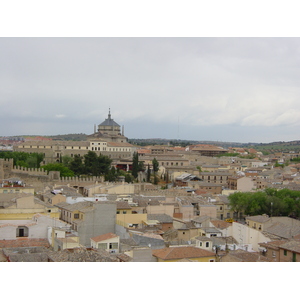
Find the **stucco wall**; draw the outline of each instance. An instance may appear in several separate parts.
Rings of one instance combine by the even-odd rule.
[[[80,243],[81,244],[87,247],[91,246],[90,238],[110,232],[115,233],[116,213],[116,203],[110,202],[105,202],[103,201],[94,203],[93,204],[94,209],[90,211],[85,212],[85,220],[77,224],[77,230],[79,235]]]
[[[248,244],[252,245],[253,252],[254,251],[258,251],[258,247],[259,247],[258,243],[267,242],[271,240],[265,236],[259,231],[251,228],[245,225],[241,224],[237,222],[233,222],[231,228],[231,235],[235,238],[239,245],[240,244]]]
[[[117,224],[125,227],[129,227],[129,224],[142,224],[142,223],[147,221],[147,214],[117,214],[116,217],[116,222]]]
[[[174,205],[170,204],[166,205],[160,204],[162,205],[148,205],[146,208],[148,214],[166,214],[172,217],[173,217],[174,211]]]
[[[6,240],[16,239],[16,233],[18,226],[26,226],[28,229],[28,238],[48,238],[48,228],[55,226],[67,226],[64,222],[45,216],[34,217],[34,218],[30,220],[4,220],[0,221],[0,239],[8,239]]]

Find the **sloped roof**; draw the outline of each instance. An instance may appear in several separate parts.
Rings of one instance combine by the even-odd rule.
[[[99,126],[116,126],[120,127],[120,125],[115,122],[111,117],[110,111],[109,110],[108,118],[103,121]]]
[[[148,220],[157,220],[161,223],[171,223],[173,222],[173,218],[170,216],[166,214],[148,214],[147,217]]]
[[[80,201],[82,202],[73,203],[75,204],[70,204],[66,202],[61,202],[55,205],[53,206],[55,206],[66,209],[66,210],[71,211],[81,210],[88,207],[92,207],[93,205],[94,204],[90,201]]]
[[[271,219],[267,216],[262,215],[258,215],[256,216],[252,216],[246,217],[246,220],[249,220],[260,223],[264,223],[270,220]]]
[[[154,250],[152,251],[152,255],[161,259],[166,260],[183,259],[185,258],[189,259],[191,258],[208,257],[216,255],[213,252],[198,248],[192,246],[188,246],[186,247],[171,247],[160,249]]]
[[[261,243],[258,243],[259,246],[272,249],[277,250],[280,245],[286,243],[286,240],[275,240],[273,241]]]
[[[30,238],[24,237],[25,238],[20,238],[13,240],[0,240],[0,248],[11,248],[30,247],[49,247],[50,245],[47,239]]]
[[[128,203],[127,201],[116,201],[117,207],[117,209],[127,209],[131,210],[132,208]]]
[[[210,217],[205,215],[203,216],[199,216],[193,219],[192,220],[192,221],[197,223],[201,223],[205,221],[210,220]]]
[[[228,222],[221,220],[211,220],[211,222],[216,228],[220,229],[224,229],[229,227],[233,225],[232,224]]]
[[[213,227],[204,227],[200,229],[207,233],[221,233],[217,228]]]
[[[108,233],[104,234],[91,238],[91,240],[96,241],[94,242],[99,242],[110,239],[117,237],[119,237],[116,234],[112,233]]]
[[[267,262],[271,261],[271,260],[259,254],[254,252],[250,252],[240,249],[238,250],[231,250],[227,255],[234,257],[237,260],[241,262]]]
[[[69,249],[65,249],[61,251],[54,251],[49,253],[48,256],[51,261],[56,262],[117,262],[118,260],[117,258],[111,255],[106,251],[101,249],[93,250],[95,249],[89,250],[83,247],[78,247],[80,248]]]
[[[300,253],[300,241],[294,240],[290,240],[292,241],[289,241],[280,245],[279,248],[280,248],[291,251],[295,252]]]
[[[125,142],[107,142],[107,145],[110,147],[135,147],[135,146],[129,143]]]
[[[265,233],[265,232],[279,237],[287,239],[292,238],[292,237],[297,235],[300,234],[300,227],[298,226],[289,226],[278,222],[271,226],[265,229],[263,233]]]
[[[195,237],[196,240],[203,241],[212,241],[212,239],[208,237],[204,236],[199,236]]]

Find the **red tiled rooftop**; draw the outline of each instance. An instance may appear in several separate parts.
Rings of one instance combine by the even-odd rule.
[[[96,242],[98,242],[113,238],[118,237],[116,234],[112,233],[105,233],[107,234],[100,235],[92,238],[90,239]]]
[[[28,247],[42,247],[40,246],[48,247],[50,246],[48,240],[46,239],[36,239],[32,238],[22,237],[23,238],[19,238],[12,240],[0,240],[0,248],[9,248]]]
[[[156,257],[165,260],[171,260],[187,258],[191,258],[208,257],[216,255],[213,252],[198,248],[189,246],[187,247],[170,247],[161,249],[153,250],[152,254]]]

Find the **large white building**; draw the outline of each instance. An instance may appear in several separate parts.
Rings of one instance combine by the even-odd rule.
[[[121,128],[111,117],[110,111],[109,110],[108,118],[98,125],[98,131],[88,136],[87,141],[27,141],[14,146],[14,151],[33,153],[44,153],[44,159],[43,163],[46,164],[56,162],[60,162],[63,156],[67,156],[74,157],[74,155],[84,156],[89,151],[93,151],[99,154],[105,155],[111,158],[114,162],[124,159],[131,159],[136,148],[132,145],[128,143],[128,139],[124,135],[124,126],[121,133]]]

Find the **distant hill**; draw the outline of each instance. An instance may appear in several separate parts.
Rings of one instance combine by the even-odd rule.
[[[69,134],[59,135],[49,136],[47,137],[54,139],[52,140],[57,140],[74,141],[86,141],[87,139],[87,135],[82,133],[78,134]]]
[[[184,147],[188,145],[199,144],[209,144],[222,147],[226,149],[230,147],[251,148],[261,151],[270,153],[283,152],[300,152],[300,140],[291,141],[285,142],[283,141],[267,143],[250,143],[229,142],[192,140],[167,139],[157,138],[149,138],[141,139],[129,138],[129,143],[131,143],[139,146],[156,145],[162,145],[179,146]],[[41,137],[47,138],[51,138],[52,140],[79,141],[86,141],[88,136],[88,135],[81,133],[72,133],[74,134],[69,134],[46,136]],[[24,138],[28,137],[28,135],[21,136],[3,137],[3,141],[4,139],[17,140],[15,139],[21,140]]]

